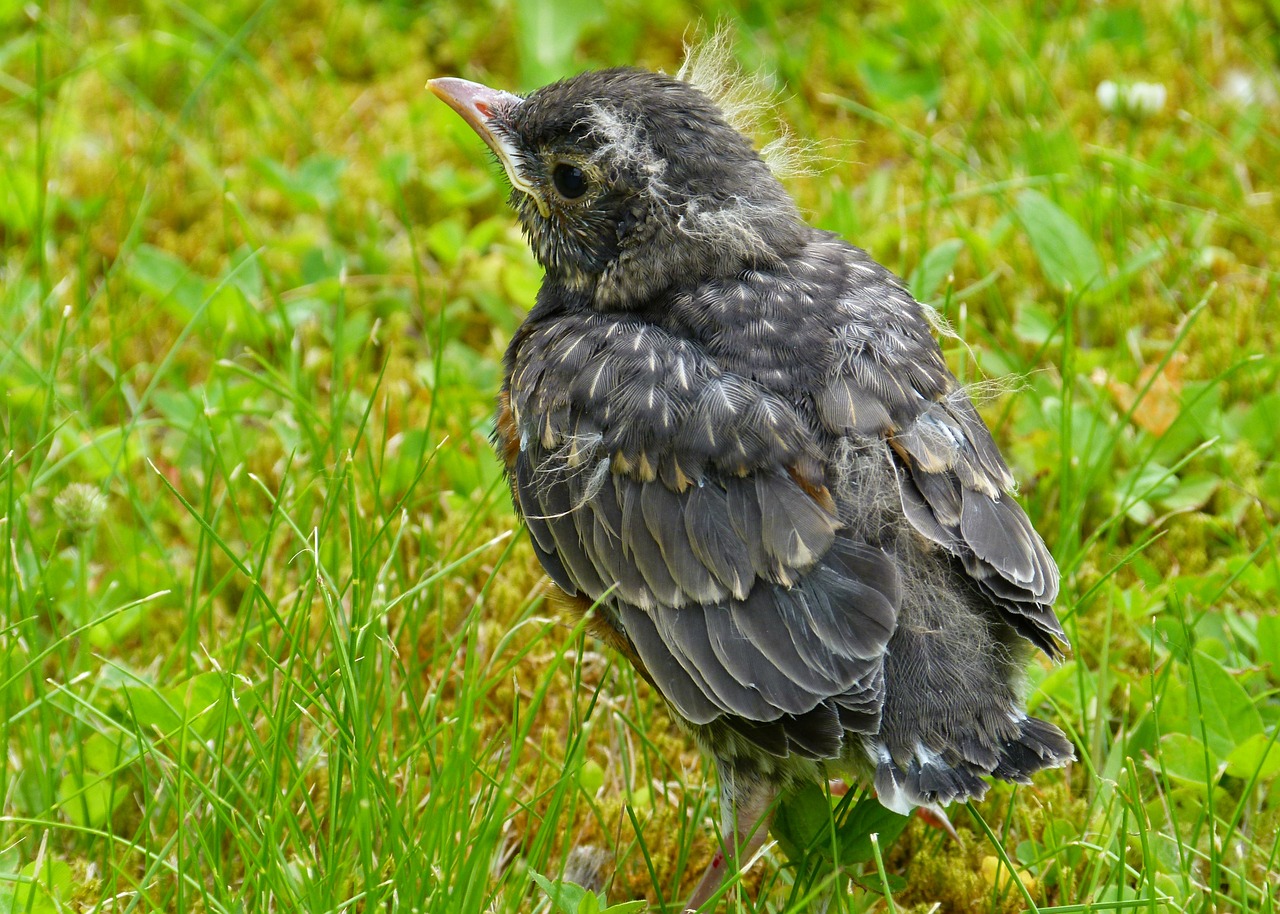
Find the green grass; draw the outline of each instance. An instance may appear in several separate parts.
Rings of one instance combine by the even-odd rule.
[[[595,848],[605,852],[606,896],[675,911],[712,850],[715,781],[643,682],[558,613],[513,516],[486,438],[503,349],[540,281],[480,142],[422,86],[431,75],[459,75],[518,90],[593,65],[634,63],[674,70],[690,23],[728,20],[742,65],[773,74],[784,122],[823,146],[816,171],[788,183],[815,223],[842,232],[909,280],[955,329],[947,356],[977,393],[1065,575],[1060,610],[1076,650],[1066,663],[1033,667],[1031,702],[1076,740],[1080,763],[954,815],[960,843],[915,825],[850,868],[798,871],[776,847],[729,892],[732,910],[820,909],[800,900],[837,887],[831,910],[1275,912],[1280,875],[1280,544],[1280,281],[1273,250],[1280,233],[1280,21],[1274,3],[1063,4],[749,5],[597,4],[225,3],[0,5],[0,911],[551,911],[532,875],[580,877]],[[1161,83],[1168,101],[1150,116],[1102,110],[1095,91],[1101,81]],[[810,854],[842,855],[829,833]]]

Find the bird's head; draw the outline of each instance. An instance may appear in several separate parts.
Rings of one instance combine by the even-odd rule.
[[[734,128],[708,96],[689,82],[644,70],[621,68],[587,73],[543,87],[525,98],[452,77],[432,80],[429,88],[458,112],[497,155],[513,187],[511,200],[534,252],[550,278],[588,296],[600,310],[631,309],[692,278],[704,279],[776,263],[802,244],[802,225],[794,204],[747,137]]]

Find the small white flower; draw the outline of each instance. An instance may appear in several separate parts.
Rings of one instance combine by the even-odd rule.
[[[1143,116],[1154,115],[1163,109],[1167,98],[1167,90],[1163,84],[1155,83],[1138,82],[1133,84],[1129,87],[1127,99],[1128,106],[1133,113]]]
[[[1098,101],[1100,105],[1105,111],[1110,112],[1115,110],[1118,98],[1119,88],[1116,83],[1110,80],[1105,80],[1097,86],[1096,95]]]
[[[1222,86],[1222,93],[1229,100],[1241,106],[1245,106],[1255,103],[1258,99],[1258,87],[1256,81],[1248,74],[1240,70],[1232,70],[1227,73]]]
[[[1220,88],[1222,95],[1231,103],[1241,107],[1257,104],[1266,107],[1274,107],[1278,101],[1276,89],[1272,83],[1253,74],[1239,69],[1234,69],[1227,72]]]
[[[1137,82],[1126,84],[1119,84],[1111,80],[1105,80],[1099,84],[1096,90],[1096,96],[1100,105],[1105,111],[1130,115],[1136,118],[1149,117],[1162,110],[1167,100],[1167,91],[1165,85],[1158,83]]]

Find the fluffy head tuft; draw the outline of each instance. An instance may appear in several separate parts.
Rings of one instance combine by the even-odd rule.
[[[818,143],[800,140],[777,114],[777,93],[769,76],[763,71],[752,72],[744,70],[733,56],[733,29],[722,23],[702,38],[684,45],[685,57],[675,77],[701,90],[720,110],[729,124],[744,135],[757,139],[772,136],[759,147],[759,154],[776,177],[783,178],[814,174],[821,170],[819,166],[827,157],[822,154]]]
[[[733,53],[732,29],[722,24],[700,41],[684,43],[685,58],[675,77],[698,88],[720,109],[728,123],[740,132],[751,136],[760,129],[764,110],[772,105],[773,94],[762,74],[747,74],[736,62]]]
[[[629,163],[643,180],[648,181],[650,190],[658,187],[667,168],[666,160],[659,155],[649,140],[647,131],[639,112],[629,112],[623,108],[604,100],[595,100],[588,103],[588,115],[580,121],[589,138],[597,144],[591,158],[593,162],[607,164],[611,161]]]

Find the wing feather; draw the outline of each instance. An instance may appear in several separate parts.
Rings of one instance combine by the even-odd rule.
[[[1059,586],[1058,568],[1043,541],[1009,490],[1012,480],[986,428],[973,412],[972,420],[957,417],[957,412],[937,403],[912,426],[930,424],[954,431],[950,454],[940,458],[936,452],[942,437],[934,431],[893,436],[892,441],[899,460],[899,487],[904,515],[917,531],[957,557],[977,587],[1021,634],[1056,657],[1068,643],[1052,608]],[[945,412],[945,418],[929,415],[936,412]]]
[[[653,598],[655,605],[675,606],[685,602],[657,541],[653,536],[643,514],[642,498],[643,484],[628,484],[624,482],[618,488],[622,509],[622,540],[625,557],[629,558],[639,570]]]
[[[557,554],[578,588],[584,591],[594,599],[606,589],[597,565],[587,551],[579,526],[581,513],[590,513],[584,504],[574,504],[569,485],[562,475],[548,474],[533,492],[534,507],[532,512],[550,531]]]
[[[727,516],[735,535],[735,543],[747,556],[757,577],[768,579],[778,579],[790,584],[792,578],[785,570],[775,567],[766,554],[764,543],[763,522],[761,507],[748,480],[730,476],[725,482]]]
[[[837,755],[848,724],[863,731],[879,719],[885,646],[893,631],[900,594],[892,557],[841,538],[834,515],[786,473],[740,477],[707,475],[702,484],[676,492],[659,479],[644,482],[612,472],[594,480],[599,454],[583,453],[577,467],[565,468],[538,442],[526,447],[516,459],[515,486],[535,547],[548,570],[587,597],[606,599],[649,675],[681,715],[696,723],[717,719],[745,721],[743,734],[765,746],[816,758]]]
[[[624,552],[622,532],[624,528],[624,520],[614,479],[607,476],[597,496],[587,501],[592,516],[590,520],[592,557],[600,569],[601,579],[615,583],[615,591],[621,600],[646,608],[656,606],[655,598],[636,563],[628,559]]]
[[[689,672],[667,645],[659,633],[651,616],[644,610],[626,603],[617,605],[620,621],[627,636],[633,644],[651,679],[658,684],[663,695],[683,717],[696,724],[706,724],[723,716],[725,709],[712,699],[710,689],[701,677]]]
[[[541,508],[532,479],[532,468],[528,461],[518,459],[515,466],[515,495],[530,532],[530,540],[541,565],[554,582],[571,596],[578,593],[577,585],[557,553],[555,539],[548,524],[541,517]]]
[[[791,477],[775,474],[758,474],[755,478],[755,502],[759,506],[761,518],[761,538],[765,552],[778,566],[803,570],[809,567],[830,548],[835,538],[836,518],[805,493]]]
[[[815,706],[815,696],[824,696],[823,684],[815,691],[788,670],[777,666],[747,638],[738,631],[732,621],[738,607],[733,606],[707,607],[702,612],[709,641],[718,663],[744,686],[758,692],[772,708],[783,713],[798,714],[807,712]]]
[[[920,307],[894,279],[873,268],[844,295],[840,310],[847,320],[836,329],[832,344],[836,354],[830,370],[813,395],[813,411],[827,432],[861,442],[888,441],[895,459],[903,514],[917,532],[955,556],[993,608],[1021,633],[1056,657],[1067,642],[1052,608],[1059,586],[1059,572],[1048,550],[1011,493],[1015,481],[984,422],[947,369]]]
[[[737,600],[745,600],[755,580],[755,569],[750,557],[737,538],[728,516],[727,495],[723,486],[703,485],[688,490],[685,495],[684,521],[691,552]]]
[[[753,720],[773,720],[786,711],[770,703],[753,684],[739,682],[717,658],[712,648],[707,630],[707,609],[702,607],[688,607],[683,610],[672,611],[664,608],[654,613],[654,621],[664,645],[691,674],[702,679],[709,690],[709,696],[727,713]]]
[[[662,552],[667,568],[683,599],[679,605],[689,601],[706,604],[721,601],[729,594],[726,588],[718,581],[711,568],[698,559],[690,542],[685,521],[686,501],[681,495],[670,490],[662,482],[641,485],[641,504],[646,526]]]
[[[806,660],[787,626],[779,622],[790,607],[774,607],[772,590],[757,587],[748,598],[737,606],[731,618],[734,627],[747,641],[776,667],[783,670],[797,682],[817,694],[838,694],[847,687],[846,678],[836,669]]]

